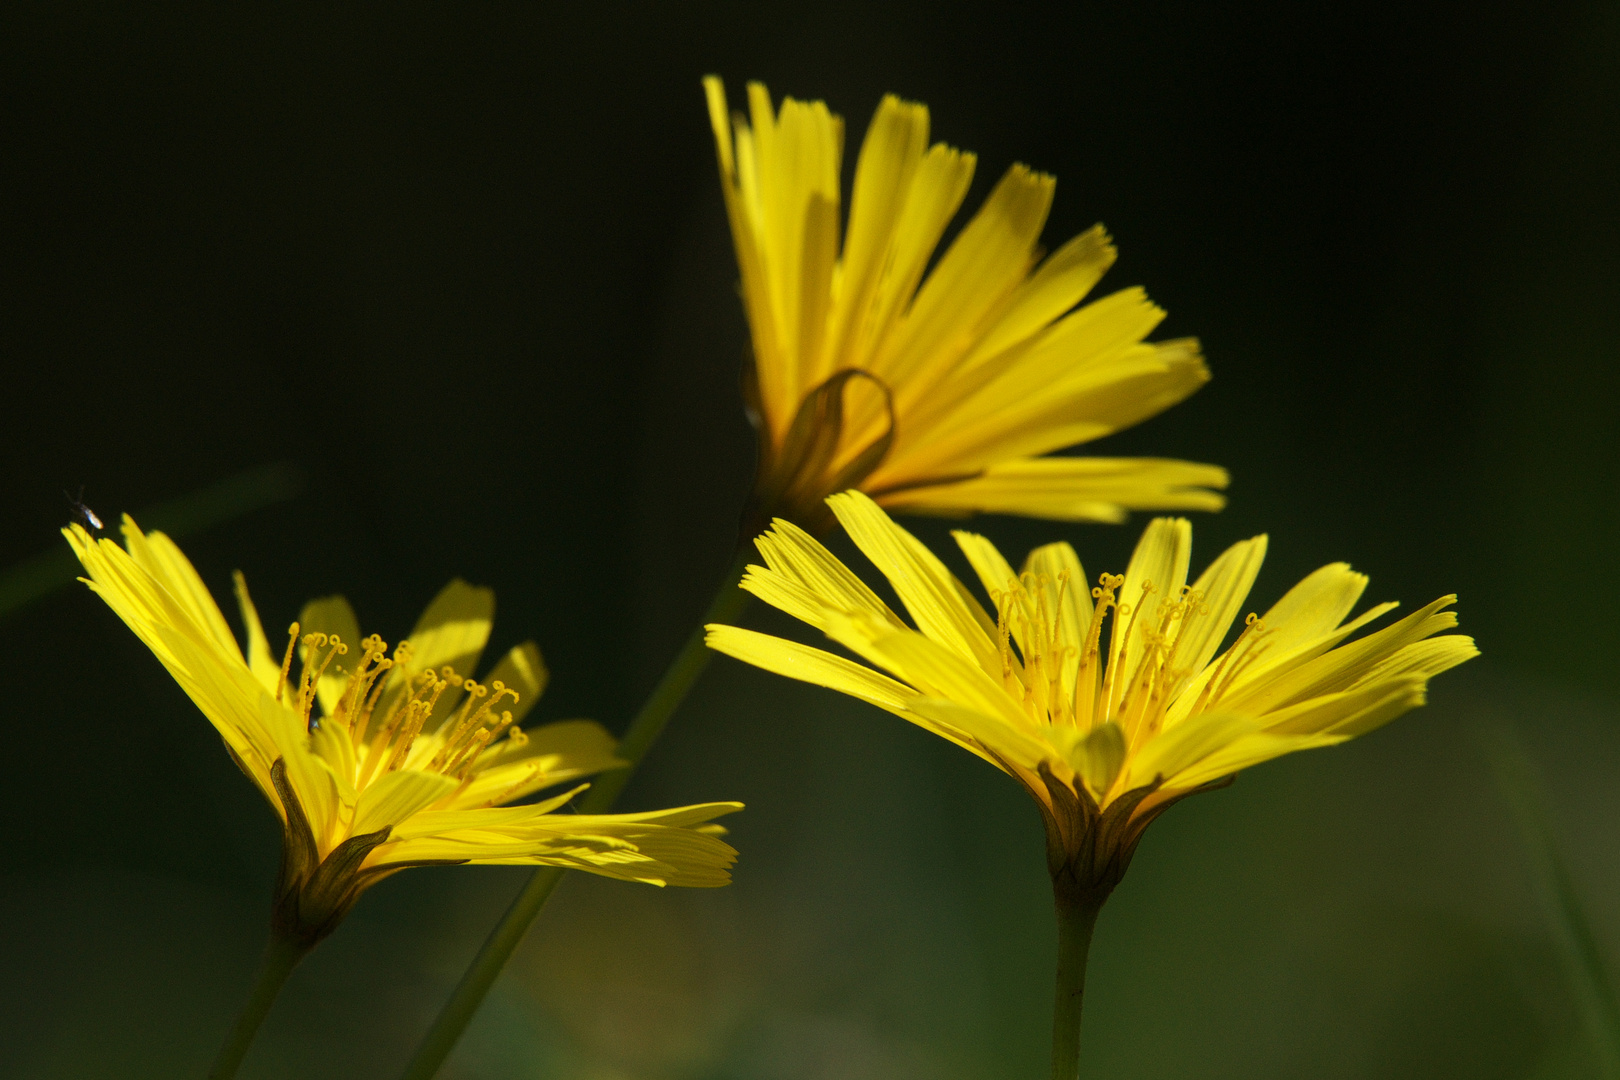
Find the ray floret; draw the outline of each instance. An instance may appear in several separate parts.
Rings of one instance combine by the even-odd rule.
[[[307,948],[332,931],[362,892],[388,875],[413,866],[453,863],[552,865],[660,885],[726,885],[735,855],[711,820],[742,808],[738,803],[713,803],[655,812],[589,816],[558,812],[586,785],[573,782],[618,765],[612,736],[594,722],[574,719],[525,730],[518,726],[543,691],[548,672],[532,641],[515,647],[480,681],[472,679],[491,629],[493,591],[453,580],[431,603],[411,635],[392,648],[378,635],[361,636],[353,609],[340,595],[309,602],[277,659],[240,573],[234,580],[247,643],[244,652],[190,561],[165,534],[143,532],[125,516],[125,548],[74,525],[63,531],[87,571],[86,582],[148,646],[218,732],[233,759],[265,796],[283,824],[285,844],[272,921],[277,936]],[[570,786],[535,803],[505,805],[563,785]]]
[[[1191,527],[1184,519],[1159,518],[1149,523],[1123,575],[1103,573],[1091,584],[1072,546],[1061,542],[1034,549],[1017,571],[985,537],[959,530],[954,537],[990,602],[987,608],[946,565],[867,496],[853,491],[828,498],[829,508],[861,551],[887,577],[910,620],[902,618],[804,529],[781,519],[755,541],[765,564],[748,567],[741,587],[819,630],[858,659],[726,624],[707,627],[710,647],[768,670],[857,697],[958,744],[1014,778],[1033,796],[1045,822],[1053,881],[1099,904],[1123,875],[1146,825],[1182,797],[1226,782],[1241,769],[1296,751],[1336,744],[1372,730],[1424,702],[1429,678],[1478,654],[1471,637],[1442,633],[1457,624],[1448,595],[1378,630],[1354,636],[1396,606],[1382,603],[1351,617],[1368,579],[1339,562],[1309,574],[1264,613],[1239,618],[1267,550],[1265,535],[1233,544],[1190,583]]]
[[[1067,520],[1120,521],[1130,509],[1219,510],[1228,474],[1219,467],[1178,460],[1043,457],[1135,424],[1183,400],[1210,378],[1195,339],[1145,340],[1166,314],[1135,287],[1086,301],[1117,255],[1106,230],[1097,225],[1045,255],[1039,243],[1056,188],[1053,176],[1013,164],[936,261],[934,254],[969,190],[976,156],[930,140],[928,108],[890,95],[882,99],[867,129],[854,170],[846,228],[841,228],[843,121],[823,103],[784,99],[777,108],[762,83],[747,85],[747,110],[730,113],[721,80],[709,76],[704,84],[753,348],[744,383],[761,446],[749,535],[780,515],[818,532],[831,524],[822,500],[831,493],[858,487],[890,510],[956,516],[988,511]]]

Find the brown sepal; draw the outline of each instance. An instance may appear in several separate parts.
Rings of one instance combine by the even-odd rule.
[[[360,869],[368,853],[388,839],[390,828],[348,838],[321,861],[311,827],[288,781],[284,759],[278,759],[271,767],[271,777],[286,818],[282,859],[272,906],[271,925],[274,936],[309,949],[336,929],[370,881]]]
[[[1138,807],[1162,786],[1162,777],[1126,792],[1101,809],[1083,784],[1077,789],[1056,777],[1045,762],[1037,768],[1051,801],[1035,798],[1046,825],[1048,866],[1057,895],[1073,902],[1099,907],[1122,879],[1147,827],[1173,805],[1190,795],[1230,785],[1236,778],[1231,776],[1173,794],[1138,814]]]
[[[828,531],[834,520],[824,501],[828,496],[857,486],[881,465],[892,445],[896,429],[892,392],[883,380],[863,369],[845,369],[833,374],[804,398],[779,448],[774,448],[759,416],[757,383],[751,375],[753,365],[745,365],[744,394],[759,442],[755,487],[742,519],[742,539],[745,543],[764,531],[774,517],[787,518],[816,535]],[[883,433],[862,448],[842,467],[833,472],[844,425],[844,392],[855,379],[869,380],[882,392],[889,421]]]

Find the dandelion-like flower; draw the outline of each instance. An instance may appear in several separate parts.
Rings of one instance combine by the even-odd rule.
[[[754,351],[744,385],[761,445],[749,534],[778,514],[818,532],[830,525],[823,498],[856,487],[892,510],[955,516],[988,511],[1069,520],[1118,521],[1131,509],[1220,509],[1228,474],[1218,467],[1173,460],[1042,456],[1139,423],[1187,397],[1209,378],[1196,340],[1144,341],[1165,314],[1135,287],[1077,307],[1114,261],[1116,251],[1101,225],[1085,231],[1042,260],[1039,238],[1053,198],[1055,178],[1014,164],[925,277],[934,250],[966,195],[976,157],[929,140],[928,107],[887,95],[871,120],[856,164],[846,232],[840,244],[842,120],[822,103],[785,99],[777,110],[763,84],[748,84],[748,115],[729,116],[722,82],[711,76],[704,82]]]
[[[127,516],[122,524],[128,551],[75,525],[64,531],[96,591],[160,660],[220,734],[235,762],[263,793],[284,824],[284,849],[271,922],[276,937],[306,949],[331,932],[366,888],[401,869],[428,864],[490,863],[555,865],[660,885],[726,885],[735,853],[706,822],[742,807],[737,803],[714,803],[648,813],[592,816],[556,813],[585,784],[530,805],[502,805],[616,765],[613,739],[593,721],[567,721],[525,732],[517,725],[542,691],[547,674],[533,642],[517,646],[480,682],[461,673],[474,672],[491,628],[493,592],[453,580],[430,605],[410,638],[391,650],[379,635],[360,636],[353,611],[341,596],[311,602],[290,629],[283,657],[276,661],[240,573],[235,583],[246,634],[245,657],[211,595],[182,551],[163,533],[144,534]]]
[[[1457,624],[1445,596],[1389,626],[1351,641],[1351,635],[1396,606],[1386,602],[1348,619],[1368,580],[1339,562],[1308,575],[1261,616],[1248,615],[1230,647],[1220,647],[1241,610],[1267,549],[1264,535],[1232,545],[1188,586],[1191,528],[1184,519],[1157,518],[1147,527],[1124,574],[1102,574],[1091,588],[1076,554],[1066,542],[1037,548],[1016,572],[986,538],[960,531],[955,538],[992,601],[993,616],[935,555],[864,495],[853,491],[828,499],[832,511],[862,552],[886,575],[916,625],[909,626],[815,539],[785,520],[755,541],[767,565],[749,567],[742,587],[813,626],[878,669],[788,640],[725,625],[709,626],[710,647],[774,672],[835,689],[872,703],[969,749],[1019,781],[1035,799],[1046,825],[1049,868],[1060,893],[1099,906],[1120,879],[1145,828],[1174,802],[1268,758],[1352,739],[1423,703],[1428,678],[1477,654],[1472,638],[1438,633]]]

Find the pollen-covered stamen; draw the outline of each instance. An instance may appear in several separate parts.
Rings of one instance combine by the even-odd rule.
[[[1222,658],[1220,667],[1207,684],[1194,711],[1213,706],[1228,692],[1238,679],[1269,647],[1269,642],[1263,641],[1270,630],[1256,614],[1250,612],[1245,621],[1245,628],[1239,638]]]
[[[407,668],[414,649],[408,640],[401,640],[395,647],[392,658],[379,660],[371,688],[353,730],[356,740],[363,740],[367,731],[371,729],[371,721],[375,710],[391,681],[379,678],[382,674],[394,668]],[[397,706],[385,720],[384,725],[397,715]]]
[[[407,695],[395,703],[383,720],[376,735],[371,738],[369,750],[356,785],[364,786],[371,778],[385,758],[393,761],[389,751],[396,746],[396,737],[405,734],[424,705],[423,696],[434,693],[442,685],[434,672],[428,671],[412,677],[410,682],[415,684]],[[409,739],[413,740],[425,719],[425,713],[415,724],[415,731],[410,732]],[[400,654],[396,648],[396,657]]]
[[[1014,605],[1018,602],[1019,583],[1014,579],[1009,582],[1008,592],[993,594],[992,599],[996,605],[998,614],[997,624],[998,643],[1002,664],[1002,677],[1005,688],[1012,692],[1016,686],[1021,691],[1021,681],[1016,679],[1017,660],[1013,653],[1011,617]]]
[[[1116,616],[1102,697],[1103,704],[1111,712],[1117,709],[1128,686],[1122,685],[1122,681],[1131,678],[1129,662],[1132,658],[1131,641],[1139,616],[1149,597],[1157,591],[1153,581],[1144,579],[1141,588],[1142,595],[1135,605],[1115,603]]]
[[[1142,634],[1143,654],[1132,682],[1118,708],[1119,722],[1130,738],[1130,747],[1134,748],[1159,731],[1174,694],[1189,671],[1176,665],[1176,659],[1189,621],[1203,612],[1202,594],[1184,585],[1176,600],[1163,599],[1158,606],[1156,624]]]
[[[423,675],[432,680],[430,696],[425,700],[413,697],[404,720],[394,741],[392,751],[383,771],[394,771],[404,764],[417,737],[421,732],[443,691],[450,685],[447,680],[439,679],[430,671]]]
[[[1184,672],[1176,666],[1176,658],[1187,627],[1203,610],[1201,593],[1183,585],[1179,598],[1173,601],[1161,601],[1158,626],[1152,635],[1155,649],[1144,658],[1144,664],[1152,666],[1156,690],[1167,690],[1169,685]]]
[[[1095,605],[1086,640],[1081,649],[1075,692],[1075,724],[1089,729],[1094,728],[1107,719],[1103,707],[1102,664],[1100,638],[1103,621],[1109,610],[1116,607],[1116,590],[1123,585],[1124,577],[1103,572],[1099,577],[1099,585],[1090,591]]]
[[[473,711],[478,702],[489,694],[489,687],[479,684],[471,679],[465,679],[462,687],[466,695],[460,710],[446,722],[442,730],[446,733],[442,746],[428,767],[437,769],[444,763],[452,749],[470,728]]]
[[[1050,719],[1050,681],[1047,675],[1050,667],[1049,632],[1051,622],[1046,607],[1046,584],[1040,575],[1030,574],[1025,585],[1025,595],[1033,599],[1033,613],[1029,611],[1026,603],[1025,635],[1027,702],[1033,702],[1042,719]]]
[[[349,648],[337,635],[330,635],[320,632],[314,632],[301,639],[306,650],[301,672],[298,702],[298,708],[306,725],[309,724],[319,682],[328,667],[336,656],[346,654]],[[323,655],[321,648],[327,649]]]
[[[469,694],[469,708],[464,708],[463,717],[445,740],[429,767],[449,772],[464,763],[464,752],[475,743],[474,757],[510,719],[509,713],[497,718],[496,727],[486,730],[482,726],[495,705],[509,695],[515,704],[520,698],[517,691],[496,680],[486,687],[468,680]],[[469,709],[474,697],[483,698],[486,694],[490,697],[474,711]]]
[[[476,731],[468,741],[460,753],[448,762],[443,771],[448,775],[460,777],[465,784],[471,781],[474,766],[489,745],[495,741],[514,720],[513,714],[508,710],[502,712],[493,726]]]
[[[289,640],[285,651],[275,692],[275,698],[279,703],[283,698],[284,691],[289,678],[291,665],[295,648],[298,642],[300,626],[295,620],[288,629]]]
[[[1062,614],[1070,577],[1066,571],[1060,571],[1057,577],[1053,608],[1048,609],[1048,599],[1054,592],[1047,587],[1052,583],[1047,579],[1039,579],[1037,612],[1041,633],[1041,660],[1045,701],[1044,705],[1048,721],[1053,724],[1067,724],[1073,720],[1073,696],[1064,692],[1064,672],[1069,657],[1075,653],[1076,645],[1062,641]]]
[[[387,643],[378,635],[373,634],[361,640],[362,656],[351,675],[335,712],[349,728],[353,743],[358,748],[362,740],[369,711],[362,703],[374,704],[374,697],[370,696],[380,677],[392,667],[392,662],[386,659]]]

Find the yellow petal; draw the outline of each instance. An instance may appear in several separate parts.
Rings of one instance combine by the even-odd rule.
[[[412,666],[419,670],[436,669],[448,665],[464,677],[474,672],[489,635],[494,615],[494,592],[489,588],[473,586],[458,578],[447,584],[427,607],[410,636],[413,649]]]
[[[1205,488],[1227,486],[1227,472],[1219,467],[1166,459],[1111,459],[1084,457],[1016,458],[992,465],[979,476],[959,482],[917,487],[879,495],[877,500],[886,508],[913,513],[965,516],[974,513],[1002,513],[1070,521],[1122,522],[1130,510],[1220,510],[1226,499]]]
[[[328,853],[337,841],[338,802],[337,783],[332,770],[323,759],[302,746],[286,745],[280,758],[286,765],[288,782],[314,834],[322,856]]]
[[[521,835],[524,829],[564,806],[570,799],[589,788],[589,784],[581,784],[572,789],[534,804],[493,808],[447,809],[430,809],[419,811],[400,823],[392,832],[393,839],[405,840],[452,833],[482,832],[510,837]]]
[[[1073,238],[1043,262],[1039,269],[1022,284],[1004,312],[963,362],[964,370],[998,358],[1008,350],[1029,340],[1078,303],[1102,277],[1115,260],[1116,252],[1105,229],[1099,224]]]
[[[1143,646],[1144,637],[1157,629],[1159,606],[1178,599],[1188,571],[1191,546],[1191,525],[1186,519],[1156,518],[1147,526],[1134,551],[1117,596],[1119,608],[1114,620],[1108,662],[1117,701],[1131,681],[1146,652]]]
[[[1151,738],[1128,762],[1128,777],[1123,786],[1128,790],[1159,780],[1167,782],[1241,738],[1257,731],[1257,724],[1245,717],[1228,713],[1217,713],[1194,717]]]
[[[827,349],[826,373],[840,367],[864,367],[871,347],[869,315],[878,298],[889,255],[927,145],[929,120],[927,107],[887,95],[881,101],[866,132],[856,165],[848,228]]]
[[[412,679],[421,672],[449,667],[463,678],[473,676],[491,629],[494,611],[494,592],[489,588],[473,586],[458,578],[453,580],[440,591],[419,619],[409,638],[412,648],[410,661],[390,672],[388,688],[379,708],[380,715],[386,716]],[[442,694],[427,727],[427,731],[442,722],[460,701],[462,692],[452,686]]]
[[[751,566],[742,587],[819,629],[820,610],[830,608],[847,613],[865,613],[899,627],[905,625],[880,598],[821,544],[802,529],[790,522],[777,519],[769,531],[754,540],[771,573],[765,573]]]
[[[335,722],[317,723],[309,739],[310,750],[325,761],[332,771],[339,801],[351,807],[356,804],[358,796],[354,785],[357,772],[357,762],[354,746],[350,734]]]
[[[758,180],[753,134],[739,115],[735,124],[728,115],[723,83],[713,75],[703,79],[721,172],[721,181],[741,276],[742,294],[752,337],[760,393],[768,430],[779,436],[798,406],[776,325],[767,265],[759,233]]]
[[[755,234],[761,259],[780,371],[768,374],[781,382],[771,395],[788,405],[810,384],[815,370],[816,349],[824,329],[832,268],[836,260],[842,121],[821,102],[803,102],[788,98],[774,114],[765,86],[752,82],[748,87],[758,190],[743,196],[755,206]],[[764,391],[768,373],[761,367],[761,386]]]
[[[777,674],[837,690],[903,716],[909,704],[919,696],[916,690],[868,668],[831,653],[765,634],[721,624],[710,624],[706,629],[708,647]]]
[[[938,417],[905,416],[901,434],[882,468],[874,471],[869,483],[880,488],[927,477],[969,474],[1010,458],[1039,455],[1092,440],[1133,425],[1184,400],[1208,381],[1209,374],[1195,341],[1180,339],[1107,351],[1088,364],[1076,365],[1072,356],[1060,356],[1047,366],[1034,364],[1035,351],[999,374],[993,383],[970,394],[939,398],[941,405],[949,401],[951,413]]]
[[[1073,699],[1081,652],[1087,637],[1093,612],[1088,582],[1082,565],[1072,546],[1062,542],[1039,547],[1028,553],[1023,572],[1032,576],[1034,588],[1042,594],[1040,602],[1031,597],[1032,617],[1042,611],[1056,614],[1057,646],[1063,650],[1061,690],[1067,700]]]
[[[307,601],[299,617],[301,638],[317,631],[339,639],[347,651],[332,658],[317,685],[317,694],[323,716],[332,716],[348,684],[348,676],[360,659],[360,632],[357,618],[350,603],[340,594]],[[309,646],[299,644],[299,657],[304,665],[318,664],[331,648],[331,644],[321,646],[313,660]]]
[[[1204,669],[1224,638],[1243,605],[1263,563],[1267,551],[1268,537],[1262,535],[1233,545],[1213,562],[1193,585],[1193,589],[1201,598],[1197,610],[1188,616],[1176,648],[1176,664],[1195,676]]]
[[[272,654],[257,611],[250,597],[244,575],[239,570],[233,574],[234,587],[247,636],[247,659],[252,674],[267,691],[274,693],[280,678],[280,664]]]
[[[192,564],[168,536],[160,532],[143,534],[131,517],[125,514],[122,527],[130,557],[159,583],[187,613],[191,620],[207,634],[222,651],[241,659],[240,650],[221,612]]]
[[[1005,611],[1011,599],[1012,591],[1017,585],[1018,575],[991,541],[981,535],[960,530],[953,530],[952,535],[979,579],[981,584],[999,611]]]
[[[993,639],[994,625],[955,578],[927,548],[889,518],[869,497],[853,491],[830,497],[827,502],[856,545],[886,575],[922,633],[978,664],[985,672],[1001,670],[1000,650]]]
[[[1123,733],[1115,723],[1108,722],[1091,731],[1078,741],[1071,752],[1071,761],[1076,775],[1084,781],[1093,797],[1100,801],[1106,797],[1126,759],[1126,745]]]
[[[1222,779],[1250,766],[1294,752],[1338,744],[1346,740],[1346,736],[1333,734],[1297,735],[1280,735],[1264,732],[1255,732],[1242,736],[1166,779],[1165,790],[1185,789]]]
[[[486,681],[490,684],[499,681],[519,694],[518,700],[502,707],[513,713],[514,723],[520,722],[539,700],[548,682],[549,674],[537,645],[531,640],[512,648],[488,675]]]
[[[1266,715],[1262,721],[1266,730],[1273,733],[1299,735],[1325,733],[1359,735],[1424,704],[1426,681],[1423,676],[1407,675],[1351,690],[1314,697],[1291,707]]]
[[[1150,302],[1143,288],[1129,287],[1078,309],[1020,348],[997,358],[995,363],[957,369],[948,386],[935,386],[906,413],[913,424],[926,424],[932,442],[945,438],[972,442],[977,437],[966,433],[989,429],[1006,430],[1003,413],[1018,417],[1010,426],[1016,428],[1026,415],[1040,415],[1060,397],[1090,392],[1118,379],[1121,366],[1140,365],[1152,356],[1152,346],[1142,346],[1143,339],[1164,319],[1165,311]]]
[[[1235,688],[1274,683],[1288,673],[1300,668],[1324,654],[1354,633],[1397,607],[1395,602],[1375,606],[1350,621],[1311,638],[1300,639],[1300,635],[1281,632],[1274,636],[1263,617],[1260,621],[1264,631],[1259,641],[1245,647],[1255,649],[1240,658],[1241,674],[1234,678],[1223,660],[1209,665],[1184,689],[1169,710],[1167,722],[1177,722],[1205,703],[1205,688],[1217,677],[1228,684],[1221,699],[1222,709],[1234,698],[1230,695]]]
[[[1404,646],[1377,663],[1356,683],[1357,687],[1370,683],[1411,675],[1416,675],[1427,679],[1480,654],[1473,638],[1463,635],[1443,635]]]
[[[911,305],[924,272],[940,238],[966,196],[975,168],[977,156],[937,143],[925,153],[912,182],[895,232],[888,264],[875,293],[866,322],[873,329],[866,345],[850,358],[865,360],[862,365],[884,373],[884,357],[893,352],[905,332],[899,325],[901,314]]]
[[[359,835],[394,826],[436,802],[458,787],[458,781],[439,773],[413,770],[399,770],[386,774],[366,787],[360,794],[351,833]]]
[[[629,880],[700,887],[722,885],[730,881],[726,869],[735,861],[736,852],[710,832],[694,826],[699,823],[742,808],[740,803],[724,803],[674,809],[659,815],[613,815],[595,816],[556,814],[532,816],[521,822],[473,826],[387,845],[374,853],[375,864],[450,859],[487,863],[557,865]],[[442,817],[430,811],[410,820],[402,831],[413,832],[419,820]],[[506,811],[471,811],[468,815],[506,815]]]
[[[497,756],[481,760],[476,776],[441,805],[446,810],[472,809],[507,804],[544,789],[628,764],[613,756],[617,743],[594,721],[561,721],[537,730],[535,737],[503,756],[503,748],[512,746],[509,741],[490,753]],[[588,735],[592,747],[572,746],[559,750],[554,736],[546,737],[547,728],[575,728],[596,729]],[[545,744],[536,753],[527,753],[536,743]]]
[[[918,698],[912,704],[912,721],[960,745],[1005,771],[1008,765],[1033,773],[1042,761],[1052,761],[1055,756],[1052,747],[1035,733],[1018,730],[996,715],[952,701],[939,698]]]
[[[1325,653],[1286,672],[1258,674],[1241,678],[1229,693],[1222,697],[1220,707],[1256,715],[1291,705],[1316,696],[1348,689],[1383,660],[1408,645],[1456,625],[1456,613],[1443,610],[1455,602],[1455,596],[1446,596],[1435,601],[1397,623]]]
[[[1352,571],[1348,563],[1339,562],[1321,567],[1296,584],[1261,617],[1267,629],[1269,649],[1281,653],[1333,631],[1348,615],[1362,595],[1368,583],[1368,576]]]
[[[1001,179],[973,218],[965,225],[920,290],[895,339],[874,364],[874,371],[896,388],[903,404],[927,387],[929,378],[945,374],[972,346],[985,318],[1003,303],[1023,281],[1032,264],[1035,247],[1049,211],[1055,185],[1052,177],[1015,164]]]
[[[1009,695],[998,680],[993,680],[970,659],[930,638],[911,630],[897,631],[871,623],[860,624],[850,620],[832,620],[828,633],[841,643],[872,657],[927,696],[952,701],[987,715],[999,717],[1005,722],[1021,730],[1033,730],[1036,724]]]

